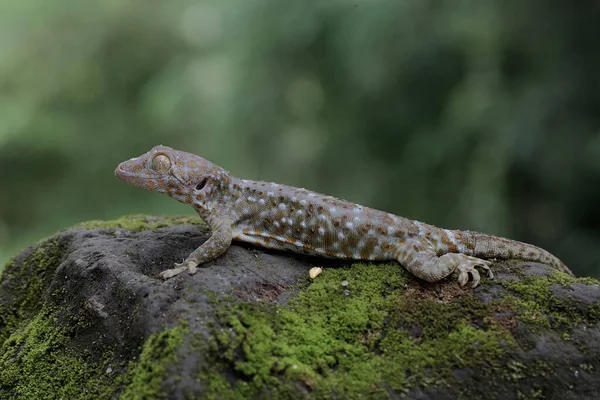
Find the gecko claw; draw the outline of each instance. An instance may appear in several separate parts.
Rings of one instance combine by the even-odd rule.
[[[197,272],[197,268],[198,264],[196,262],[192,261],[185,261],[181,263],[174,263],[174,264],[177,269],[182,268],[184,269],[181,271],[185,271],[185,269],[187,269],[189,274],[193,275]]]
[[[159,275],[162,279],[166,280],[171,278],[187,270],[190,275],[196,274],[197,270],[197,264],[191,261],[185,262],[181,263],[174,263],[175,268],[162,271]]]
[[[184,266],[178,266],[179,264],[175,264],[178,268],[169,269],[162,271],[159,275],[159,277],[165,280],[169,279],[183,272],[188,268]]]
[[[472,287],[474,288],[478,286],[481,280],[481,276],[479,272],[476,268],[477,267],[484,269],[488,277],[493,278],[493,274],[490,268],[491,262],[486,260],[482,260],[474,257],[464,256],[465,258],[457,268],[456,271],[458,274],[458,281],[461,287],[467,285],[465,284],[469,281],[469,277],[472,277]]]

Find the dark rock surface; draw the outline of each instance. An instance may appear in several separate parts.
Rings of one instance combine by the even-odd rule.
[[[574,280],[541,264],[510,262],[495,265],[496,280],[485,279],[479,289],[460,288],[453,278],[436,284],[421,283],[393,264],[358,265],[299,256],[235,244],[222,256],[200,268],[194,277],[185,273],[165,282],[156,275],[182,259],[209,237],[208,229],[197,220],[132,217],[110,222],[92,222],[62,232],[20,253],[4,268],[0,288],[0,337],[3,341],[0,380],[0,398],[306,398],[416,398],[420,399],[505,398],[594,399],[600,392],[600,287],[591,279]],[[314,281],[308,280],[308,270],[318,264],[326,271]]]

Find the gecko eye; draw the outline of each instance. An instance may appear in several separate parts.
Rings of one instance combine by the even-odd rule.
[[[206,185],[208,179],[206,178],[205,177],[202,181],[197,184],[195,189],[198,190],[198,191],[203,189]]]
[[[171,167],[171,162],[170,160],[167,156],[163,155],[157,155],[157,156],[153,158],[151,166],[152,166],[152,170],[159,173],[166,173]]]

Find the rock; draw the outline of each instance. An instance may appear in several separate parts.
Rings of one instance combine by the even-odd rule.
[[[521,398],[592,399],[600,392],[600,289],[596,280],[573,278],[540,264],[512,262],[496,263],[497,280],[484,279],[478,289],[460,288],[454,278],[433,285],[416,280],[395,263],[368,264],[326,260],[234,244],[224,255],[200,268],[196,275],[182,274],[168,281],[159,280],[158,273],[181,261],[210,235],[207,227],[194,218],[155,218],[136,216],[108,222],[95,221],[65,230],[25,250],[6,265],[0,284],[0,337],[2,345],[0,372],[0,398],[31,399],[68,399],[307,398],[394,398],[437,399],[472,398],[501,399]],[[309,280],[308,271],[316,265],[325,269],[315,280]]]

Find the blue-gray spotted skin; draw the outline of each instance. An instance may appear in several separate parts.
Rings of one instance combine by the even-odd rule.
[[[196,155],[180,151],[164,146],[156,146],[144,155],[121,163],[115,171],[117,177],[127,183],[164,194],[192,207],[211,226],[212,236],[189,256],[183,263],[161,273],[161,277],[167,279],[186,270],[193,274],[197,266],[217,257],[227,250],[232,240],[239,240],[264,247],[326,257],[360,260],[395,260],[416,276],[433,283],[455,272],[462,286],[472,277],[474,288],[480,281],[479,267],[493,278],[490,267],[494,259],[515,259],[540,262],[571,273],[561,261],[543,249],[524,243],[470,231],[447,230],[304,189],[274,183],[240,179],[232,176],[222,168]]]

